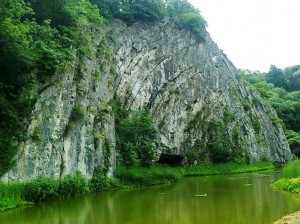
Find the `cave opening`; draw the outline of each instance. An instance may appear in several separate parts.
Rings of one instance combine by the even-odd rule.
[[[161,155],[158,161],[159,164],[168,165],[174,167],[180,166],[183,165],[184,157],[183,155],[169,154],[161,154]]]

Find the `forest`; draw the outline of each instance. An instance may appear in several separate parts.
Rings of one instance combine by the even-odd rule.
[[[286,136],[293,154],[298,157],[300,156],[300,65],[293,66],[282,69],[277,68],[275,65],[271,65],[270,69],[268,73],[262,73],[258,71],[252,71],[239,69],[239,74],[242,78],[250,82],[254,88],[258,90],[263,98],[274,107],[283,125]]]

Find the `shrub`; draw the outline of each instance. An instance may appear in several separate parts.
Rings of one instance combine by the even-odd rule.
[[[180,28],[188,30],[195,35],[197,42],[201,42],[205,41],[205,28],[207,25],[207,23],[198,10],[191,5],[187,0],[171,0],[168,2],[167,9],[168,15],[172,18],[173,18],[177,26]]]
[[[50,178],[40,178],[35,180],[25,183],[24,187],[23,198],[28,201],[33,202],[37,202],[55,198],[59,195],[58,194],[59,183],[57,180]]]
[[[300,193],[300,178],[294,178],[290,179],[282,178],[275,182],[272,186],[275,190],[284,190],[289,191],[295,193]]]
[[[197,161],[199,156],[199,154],[196,150],[190,149],[186,154],[187,161],[188,165],[194,165],[195,161]]]
[[[14,143],[15,139],[11,134],[5,133],[5,130],[1,130],[1,126],[0,129],[0,177],[6,173],[14,163],[14,155],[16,154],[17,150],[17,146],[15,142]]]
[[[41,178],[25,183],[24,187],[23,196],[24,199],[31,202],[36,202],[43,201],[59,197],[68,197],[83,194],[89,192],[89,188],[88,182],[82,174],[76,172],[76,175],[69,175],[64,177],[60,179],[48,178]]]
[[[83,106],[81,106],[83,105],[79,103],[75,103],[70,119],[73,120],[79,119],[83,117],[84,117],[85,113],[85,110]]]
[[[121,187],[119,181],[113,178],[108,178],[103,175],[104,174],[99,173],[98,174],[94,174],[91,180],[89,185],[92,192],[106,191],[108,190],[117,189]]]
[[[78,172],[73,177],[72,175],[68,175],[60,179],[58,193],[62,196],[68,197],[82,194],[87,193],[89,192],[88,183],[88,182],[83,175]]]

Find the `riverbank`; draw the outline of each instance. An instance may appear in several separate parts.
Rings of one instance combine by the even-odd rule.
[[[299,224],[300,222],[300,212],[298,212],[285,216],[281,219],[273,223],[276,224]]]
[[[91,180],[86,180],[80,173],[66,176],[60,179],[46,178],[41,178],[27,182],[10,184],[0,184],[0,211],[31,205],[35,203],[58,198],[62,198],[73,197],[77,195],[88,194],[103,191],[123,189],[165,184],[173,183],[179,181],[185,176],[195,176],[214,175],[231,174],[255,172],[265,170],[273,169],[275,167],[270,163],[262,162],[247,165],[243,165],[231,163],[227,164],[222,164],[209,167],[201,167],[175,168],[163,166],[157,166],[146,168],[118,168],[116,178],[107,178],[100,174],[95,174]]]
[[[275,182],[272,186],[274,190],[280,190],[287,191],[293,193],[299,194],[300,192],[300,162],[299,160],[295,160],[286,164],[283,169],[282,174],[282,178]],[[300,211],[295,213],[285,216],[281,219],[275,222],[274,224],[296,224],[300,223]]]
[[[295,160],[290,162],[284,166],[282,174],[282,178],[277,181],[273,184],[273,188],[276,190],[281,190],[288,191],[294,193],[300,193],[300,160]]]
[[[186,168],[185,175],[186,176],[197,176],[214,175],[235,174],[246,173],[255,172],[274,169],[274,165],[272,163],[268,162],[256,162],[248,165],[242,164],[231,163],[221,164],[216,165],[207,167],[208,166],[200,166],[190,167]]]

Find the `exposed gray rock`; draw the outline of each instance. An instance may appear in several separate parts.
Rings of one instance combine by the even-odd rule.
[[[160,152],[183,155],[195,144],[196,140],[207,141],[207,135],[205,127],[214,117],[224,121],[224,113],[230,114],[235,119],[225,124],[230,137],[235,129],[239,130],[238,142],[250,152],[252,160],[259,160],[264,157],[273,162],[285,162],[291,159],[291,153],[287,142],[280,124],[276,123],[278,119],[276,113],[272,107],[263,101],[259,93],[251,88],[249,84],[237,78],[237,70],[211,39],[208,33],[204,44],[197,43],[193,36],[184,30],[177,30],[167,19],[157,24],[137,23],[116,34],[115,57],[118,73],[121,78],[118,84],[116,92],[125,107],[134,110],[146,107],[150,109],[160,130]],[[197,123],[194,117],[199,113],[201,122]],[[195,123],[191,128],[191,122]]]
[[[83,57],[74,52],[77,58],[65,71],[57,74],[52,80],[53,84],[42,93],[35,106],[28,129],[29,139],[20,145],[16,166],[1,179],[7,181],[24,180],[44,176],[59,177],[79,171],[89,179],[96,169],[104,169],[108,176],[114,175],[116,164],[114,114],[108,102],[115,96],[128,109],[135,110],[147,107],[152,113],[160,131],[159,153],[183,155],[199,140],[205,142],[207,139],[206,126],[214,117],[224,121],[226,113],[235,118],[225,123],[229,136],[233,135],[233,130],[239,130],[238,142],[249,150],[252,160],[260,160],[263,156],[273,162],[285,162],[291,159],[291,154],[281,126],[277,122],[277,115],[273,108],[265,103],[257,91],[252,89],[248,83],[238,79],[236,69],[207,34],[205,43],[198,44],[192,34],[184,30],[179,30],[167,19],[156,23],[137,23],[129,27],[117,22],[110,25],[95,39],[89,57]],[[106,35],[109,40],[109,48],[103,49],[101,42]],[[106,57],[108,51],[113,58]],[[255,125],[261,127],[255,131]]]

